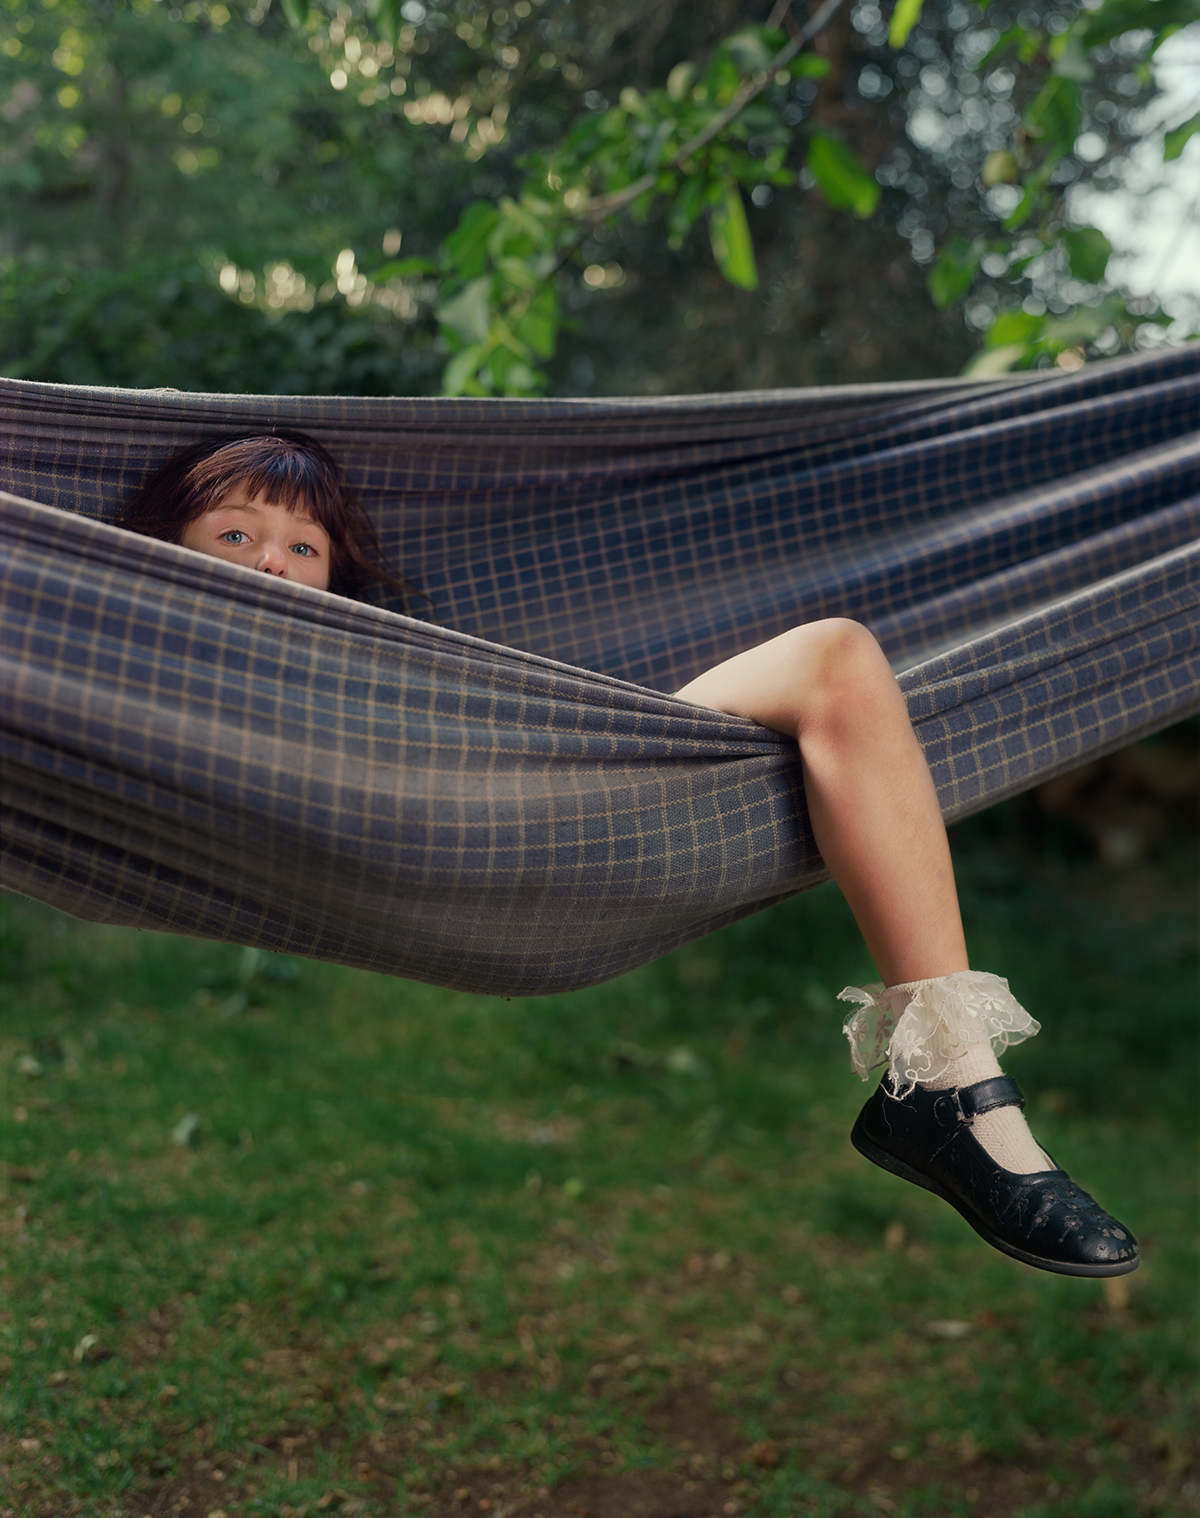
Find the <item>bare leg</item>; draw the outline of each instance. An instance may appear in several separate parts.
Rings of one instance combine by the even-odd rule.
[[[880,974],[897,999],[885,998],[897,1018],[921,997],[948,994],[945,980],[969,969],[946,834],[933,784],[894,678],[873,636],[856,622],[832,619],[800,627],[714,667],[676,693],[683,699],[755,720],[798,741],[809,813],[817,845],[853,912]],[[886,1106],[910,1101],[882,1083],[860,1116],[855,1143],[874,1162],[918,1181],[952,1202],[989,1241],[1033,1265],[1085,1275],[1122,1274],[1137,1264],[1137,1245],[1125,1229],[1065,1180],[1034,1140],[1000,1070],[988,1036],[974,1042],[964,1035],[960,1013],[941,1004],[947,1057],[941,1069],[930,1068],[925,1090],[956,1089],[960,1101],[988,1103],[954,1129],[955,1162],[970,1179],[959,1200],[931,1175],[947,1147],[949,1132],[917,1105],[906,1107],[904,1138]]]
[[[831,619],[796,628],[705,672],[677,693],[681,698],[752,719],[796,739],[801,756],[809,814],[818,847],[851,908],[882,979],[889,988],[946,977],[969,968],[948,843],[931,776],[913,732],[898,685],[873,636],[857,622]],[[982,1142],[1007,1168],[1027,1174],[1048,1164],[1016,1107],[978,1116],[974,1127]],[[950,1062],[933,1083],[938,1086],[968,1085],[1002,1073],[989,1044]],[[904,995],[894,1009],[898,1018],[909,998]]]
[[[881,977],[888,985],[943,976],[969,968],[946,833],[930,774],[912,729],[900,690],[874,637],[860,625],[842,618],[803,625],[706,671],[676,693],[680,698],[753,720],[796,739],[800,749],[809,814],[818,847],[851,908]]]

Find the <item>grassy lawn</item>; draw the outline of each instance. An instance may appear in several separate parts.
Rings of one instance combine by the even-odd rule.
[[[4,902],[3,1144],[6,1174],[3,1457],[8,1470],[0,1518],[354,1514],[689,1518],[740,1514],[1113,1518],[1200,1513],[1200,1469],[1194,1461],[1196,958],[1187,840],[1150,865],[1109,872],[1054,847],[1030,850],[1017,802],[954,831],[974,963],[1006,975],[1046,1031],[1009,1056],[1043,1142],[1143,1239],[1143,1269],[1106,1286],[1037,1273],[989,1251],[948,1208],[856,1157],[847,1132],[867,1089],[850,1077],[835,992],[872,974],[841,898],[826,887],[601,988],[547,1000],[484,999],[226,946],[89,926],[14,896]]]

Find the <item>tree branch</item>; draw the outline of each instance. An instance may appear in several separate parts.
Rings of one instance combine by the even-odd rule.
[[[579,208],[578,215],[587,222],[594,222],[623,209],[656,184],[661,174],[680,165],[710,142],[734,120],[744,108],[770,85],[776,73],[790,62],[812,38],[826,26],[843,4],[845,0],[825,0],[824,4],[770,62],[764,71],[745,80],[726,107],[700,132],[682,147],[669,162],[645,174],[622,190],[609,195],[591,199]]]

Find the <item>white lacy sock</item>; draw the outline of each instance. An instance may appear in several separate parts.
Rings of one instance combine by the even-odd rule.
[[[1034,1139],[1021,1109],[1015,1106],[1008,1106],[977,1115],[972,1122],[972,1132],[980,1144],[1001,1167],[1018,1174],[1026,1174],[1054,1168],[1051,1161]],[[1001,1066],[989,1044],[971,1047],[960,1057],[950,1060],[940,1078],[918,1083],[929,1089],[942,1089],[967,1086],[1003,1074]]]
[[[1007,982],[986,973],[967,971],[950,976],[887,987],[847,988],[840,998],[861,1003],[859,1011],[848,1017],[845,1027],[856,1069],[865,1077],[870,1067],[889,1059],[895,1088],[900,1095],[917,1083],[928,1090],[963,1087],[1003,1074],[993,1049],[993,1042],[1002,1047],[1037,1033],[1039,1026],[1008,992]],[[974,1117],[972,1134],[999,1166],[1024,1175],[1054,1167],[1035,1140],[1020,1109],[1011,1105]]]

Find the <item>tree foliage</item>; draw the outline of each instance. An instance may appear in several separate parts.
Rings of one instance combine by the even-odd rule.
[[[1077,186],[1101,182],[1138,130],[1137,111],[1154,92],[1151,58],[1164,37],[1195,18],[1195,0],[1051,0],[1036,25],[956,0],[901,1],[886,17],[871,0],[829,1],[798,22],[783,1],[758,20],[729,0],[680,7],[674,0],[517,0],[509,9],[466,0],[328,1],[3,0],[10,29],[0,51],[0,108],[9,130],[0,176],[11,210],[5,234],[3,367],[37,377],[216,388],[526,394],[545,389],[627,388],[639,361],[650,382],[671,388],[943,372],[971,357],[977,373],[1128,348],[1156,317],[1110,287],[1107,239],[1072,216]],[[1170,123],[1163,155],[1181,155],[1197,122]]]

